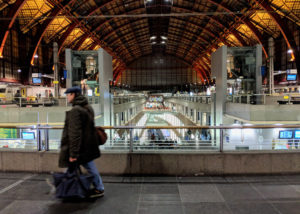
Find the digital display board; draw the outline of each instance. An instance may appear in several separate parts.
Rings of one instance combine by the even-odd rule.
[[[289,130],[284,130],[286,131],[279,131],[279,139],[292,139],[293,137],[293,131]]]
[[[300,139],[300,130],[295,130],[294,135],[295,140],[296,139]]]
[[[0,131],[0,139],[13,139],[17,138],[17,129],[9,128],[1,128]]]
[[[37,84],[41,84],[41,78],[32,78],[32,83]]]
[[[150,102],[163,102],[163,96],[161,95],[153,96],[155,95],[151,96],[150,96],[148,100]]]
[[[287,81],[296,81],[297,77],[297,74],[287,74]]]
[[[35,133],[33,132],[22,132],[22,139],[27,140],[34,140],[35,138]]]

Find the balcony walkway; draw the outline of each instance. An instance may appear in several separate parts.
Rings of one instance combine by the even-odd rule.
[[[91,201],[73,202],[63,202],[56,199],[51,192],[51,187],[47,184],[46,180],[51,179],[51,175],[47,174],[13,173],[2,173],[0,175],[0,214],[61,214],[97,214],[116,214],[120,213],[133,214],[139,213],[144,214],[187,214],[191,213],[200,214],[294,214],[299,213],[300,207],[300,175],[272,176],[238,176],[216,177],[205,176],[193,177],[119,177],[103,176],[105,187],[105,196],[96,200]]]

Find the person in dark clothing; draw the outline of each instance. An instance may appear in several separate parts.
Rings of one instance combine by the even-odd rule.
[[[92,191],[90,197],[100,197],[104,195],[104,186],[100,175],[97,169],[93,160],[100,157],[100,152],[96,134],[95,130],[94,119],[94,112],[92,108],[88,103],[87,99],[81,95],[81,89],[78,87],[73,87],[66,90],[67,98],[68,103],[72,103],[72,109],[66,112],[66,117],[61,142],[61,148],[59,156],[59,167],[69,167],[70,163],[76,162],[80,165],[87,169],[88,173],[93,174],[93,184],[95,188]]]
[[[14,98],[15,102],[19,104],[20,102],[21,97],[20,90],[17,90],[16,94],[15,92]]]

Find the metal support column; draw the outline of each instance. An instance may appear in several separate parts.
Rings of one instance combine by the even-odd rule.
[[[129,140],[130,144],[130,153],[134,152],[133,151],[133,129],[130,129],[130,142]]]
[[[54,69],[54,82],[53,80],[54,86],[54,97],[57,98],[59,97],[59,83],[58,66],[58,45],[55,41],[53,44],[53,53]]]
[[[39,127],[40,126],[39,123],[36,127],[37,139],[36,137],[37,141],[37,150],[40,151],[42,150],[41,137],[41,135]]]
[[[268,41],[269,51],[269,94],[273,94],[274,92],[274,40],[271,36],[271,39],[270,37]]]

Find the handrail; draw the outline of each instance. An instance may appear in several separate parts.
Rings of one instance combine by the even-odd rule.
[[[277,128],[300,128],[300,122],[299,124],[293,125],[263,125],[265,124],[257,125],[243,125],[223,126],[173,126],[101,126],[102,128],[107,129],[249,129],[258,128],[262,129]],[[25,128],[23,129],[30,128],[35,128],[38,126],[39,129],[61,129],[64,127],[62,126],[53,126],[38,124],[25,126],[7,125],[1,125],[0,123],[0,128]]]
[[[223,152],[224,146],[224,141],[227,142],[228,141],[228,137],[224,131],[226,129],[252,129],[257,128],[261,129],[276,128],[274,129],[283,128],[300,128],[300,124],[292,125],[270,125],[262,124],[258,125],[241,125],[199,126],[103,126],[103,128],[107,130],[116,129],[126,129],[128,133],[119,140],[123,142],[124,149],[126,147],[132,153],[136,148],[137,150],[149,147],[149,149],[153,149],[156,145],[159,149],[163,149],[164,145],[159,142],[159,139],[149,139],[141,144],[136,144],[140,140],[136,140],[134,136],[136,136],[136,129],[184,129],[197,130],[206,129],[205,131],[209,130],[207,129],[219,130],[217,131],[210,132],[209,139],[211,143],[206,149],[212,149],[214,150],[219,149],[219,152]],[[14,125],[0,124],[0,128],[10,128],[27,129],[36,130],[36,145],[37,151],[50,151],[50,141],[49,137],[51,133],[48,131],[57,129],[61,130],[64,126],[54,126],[38,124],[26,126],[18,126]],[[196,138],[196,134],[193,130],[189,135],[182,135],[182,137],[178,138],[180,143],[177,144],[177,140],[166,139],[165,142],[168,148],[174,148],[179,149],[185,147],[184,149],[198,149],[204,147],[201,131],[200,135]],[[293,146],[298,149],[299,140],[295,139],[291,142],[285,142],[285,144],[289,149]],[[276,144],[274,140],[268,139],[269,143],[268,145],[275,148]],[[110,136],[110,142],[118,143],[118,139],[115,139]],[[114,145],[113,149],[118,149],[118,144]],[[110,148],[113,144],[109,143],[107,148]],[[260,142],[259,147],[263,146],[263,142]],[[205,135],[204,141],[209,136]],[[242,142],[245,141],[241,139]]]

